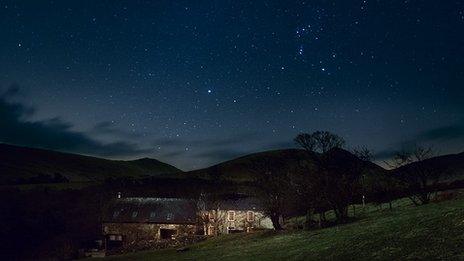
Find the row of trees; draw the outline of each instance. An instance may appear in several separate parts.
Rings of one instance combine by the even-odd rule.
[[[299,134],[294,140],[306,153],[304,159],[298,161],[297,166],[289,165],[287,161],[277,159],[264,159],[253,161],[251,169],[254,175],[259,197],[274,225],[275,229],[283,229],[278,219],[293,208],[305,209],[306,213],[306,226],[314,226],[313,216],[318,213],[320,226],[328,223],[325,214],[328,210],[333,210],[337,222],[346,222],[348,218],[348,208],[351,204],[364,202],[366,197],[372,202],[389,202],[401,196],[407,196],[417,205],[429,203],[433,192],[439,182],[442,172],[437,170],[430,164],[422,163],[434,155],[432,148],[419,147],[409,152],[398,152],[388,164],[394,170],[385,171],[371,163],[372,157],[371,151],[365,148],[355,149],[350,152],[342,149],[346,143],[341,137],[326,131],[319,131]]]

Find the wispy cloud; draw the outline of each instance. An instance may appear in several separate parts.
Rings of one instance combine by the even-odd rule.
[[[442,141],[463,140],[464,138],[464,122],[458,122],[458,123],[451,125],[436,128],[425,131],[419,134],[417,138],[418,141],[422,141],[426,142],[431,141]]]
[[[141,148],[136,144],[121,141],[108,143],[101,142],[90,137],[88,133],[75,131],[73,129],[73,125],[58,118],[54,118],[47,120],[34,121],[28,120],[35,114],[35,109],[24,105],[18,102],[13,102],[12,99],[20,93],[20,89],[16,86],[12,86],[0,94],[0,142],[25,146],[36,147],[92,155],[113,157],[124,156],[134,156],[148,153],[150,150]],[[108,128],[103,125],[99,129],[103,127]]]
[[[103,121],[97,124],[89,131],[93,134],[100,135],[107,135],[118,138],[132,138],[130,139],[141,137],[140,133],[131,132],[129,131],[123,130],[117,127],[113,122],[107,121]]]
[[[398,143],[392,148],[388,148],[384,150],[378,152],[373,156],[378,160],[382,160],[391,158],[398,150],[409,149],[419,144],[425,144],[441,142],[460,142],[464,144],[464,121],[460,121],[453,124],[439,127],[426,130],[418,133],[418,134],[411,138]]]

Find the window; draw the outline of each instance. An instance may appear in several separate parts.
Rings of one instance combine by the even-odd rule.
[[[136,218],[138,214],[138,212],[137,211],[133,211],[132,214],[132,218]]]
[[[122,235],[109,235],[109,240],[112,241],[122,241]]]
[[[152,219],[156,217],[156,212],[152,211],[151,213],[150,211],[150,215],[149,218]]]
[[[208,227],[207,235],[214,235],[215,233],[215,227],[211,225]]]
[[[118,211],[114,211],[113,214],[113,219],[115,219],[119,216],[120,212]]]
[[[171,220],[173,216],[173,214],[172,213],[168,213],[166,217],[167,220]]]
[[[215,220],[216,215],[216,211],[214,210],[212,210],[210,214],[208,214],[209,216],[209,220],[212,222],[216,221]]]
[[[235,211],[228,211],[228,221],[235,221]]]
[[[254,212],[252,211],[248,211],[247,214],[247,221],[254,221]]]

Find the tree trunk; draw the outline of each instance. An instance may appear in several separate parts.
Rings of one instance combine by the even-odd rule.
[[[313,217],[312,209],[308,209],[306,213],[305,227],[303,228],[307,229],[311,229],[310,228],[312,224],[312,215]]]
[[[389,201],[389,209],[392,210],[392,203],[393,202]]]
[[[422,204],[426,204],[430,203],[430,194],[426,192],[424,192],[421,196],[421,200]]]
[[[325,225],[326,221],[325,213],[326,212],[323,211],[319,212],[319,227],[323,227]]]
[[[280,215],[276,214],[272,214],[270,217],[273,224],[275,230],[281,230],[283,229],[280,223]]]
[[[336,220],[340,220],[341,216],[340,213],[337,208],[333,208],[334,214],[335,212]]]
[[[344,207],[338,206],[334,209],[334,210],[336,217],[337,221],[339,222],[343,222],[347,219],[348,215],[348,207],[342,206]]]
[[[323,221],[325,222],[326,220],[325,212],[324,210],[321,214],[322,220]]]

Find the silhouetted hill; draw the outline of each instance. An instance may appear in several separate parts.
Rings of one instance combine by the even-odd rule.
[[[407,165],[398,169],[392,170],[394,172],[399,172],[404,168],[413,167],[418,164],[424,165],[430,167],[430,168],[443,173],[442,180],[452,181],[456,180],[460,180],[464,179],[464,152],[457,154],[451,154],[440,156],[435,157],[419,162],[415,162]]]
[[[0,184],[29,183],[35,183],[27,181],[33,180],[36,181],[48,177],[52,179],[56,177],[73,182],[100,181],[110,177],[134,177],[155,176],[163,174],[181,172],[180,170],[170,165],[154,159],[145,158],[131,161],[111,160],[74,154],[59,152],[48,150],[22,147],[4,144],[0,144]]]
[[[278,161],[283,163],[283,167],[291,171],[304,162],[309,162],[309,164],[313,164],[306,151],[299,149],[285,149],[281,150],[275,150],[256,153],[244,156],[206,168],[183,173],[182,175],[206,179],[219,179],[219,178],[230,181],[252,181],[255,174],[253,170],[254,162],[261,162],[263,161],[274,162]],[[354,163],[359,160],[354,154],[342,149],[337,149],[330,152],[330,157],[341,164],[350,163]],[[373,163],[367,162],[368,166],[372,173],[386,172],[383,168]]]
[[[296,164],[301,160],[305,159],[307,156],[305,151],[297,149],[286,149],[282,150],[276,150],[260,152],[251,154],[227,161],[206,168],[183,173],[183,175],[193,177],[205,179],[222,179],[232,181],[252,181],[254,173],[251,169],[254,162],[268,160],[278,160],[287,162],[288,167],[289,166]]]

